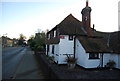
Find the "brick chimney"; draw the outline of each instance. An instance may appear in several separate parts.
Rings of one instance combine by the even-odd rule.
[[[87,33],[89,35],[91,35],[91,7],[89,7],[88,3],[89,5],[88,0],[86,0],[86,7],[82,9],[81,13],[82,15],[82,25],[84,29]]]
[[[86,0],[86,6],[88,6],[88,0]]]

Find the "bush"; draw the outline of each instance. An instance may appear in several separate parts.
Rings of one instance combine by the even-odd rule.
[[[39,45],[35,45],[34,47],[34,51],[43,51],[43,46]]]
[[[113,60],[109,60],[108,64],[107,62],[107,67],[113,68],[116,64]]]
[[[50,60],[54,60],[54,56],[48,56],[46,57]]]
[[[73,57],[67,57],[66,61],[68,62],[66,63],[76,63],[77,61],[77,59]]]

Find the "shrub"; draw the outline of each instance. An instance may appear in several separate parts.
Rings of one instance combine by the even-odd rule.
[[[43,51],[43,46],[39,45],[36,44],[34,47],[34,51]]]
[[[66,61],[68,62],[66,63],[76,63],[77,61],[77,59],[73,57],[67,57]]]
[[[113,68],[116,64],[113,60],[109,60],[109,62],[107,64],[108,67]]]

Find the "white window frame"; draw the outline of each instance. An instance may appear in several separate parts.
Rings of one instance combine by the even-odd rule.
[[[73,35],[69,35],[68,39],[71,40],[73,40]]]
[[[56,37],[56,30],[54,30],[53,38],[54,37]]]

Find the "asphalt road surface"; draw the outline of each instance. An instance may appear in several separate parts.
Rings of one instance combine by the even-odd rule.
[[[26,49],[25,47],[13,47],[9,48],[6,48],[2,50],[2,79],[11,79],[13,76],[17,68],[25,53]]]
[[[22,52],[25,52],[26,48],[24,47],[12,47],[10,48],[6,48],[2,50],[2,79],[9,79],[13,77],[14,73],[16,71],[18,64],[19,66],[20,61],[25,53]]]
[[[41,79],[43,80],[44,78],[45,80],[48,75],[43,73],[41,68],[40,68],[41,66],[36,59],[35,56],[34,52],[32,51],[31,50],[29,47],[10,47],[12,48],[7,48],[2,50],[2,77],[3,81],[5,79]]]

